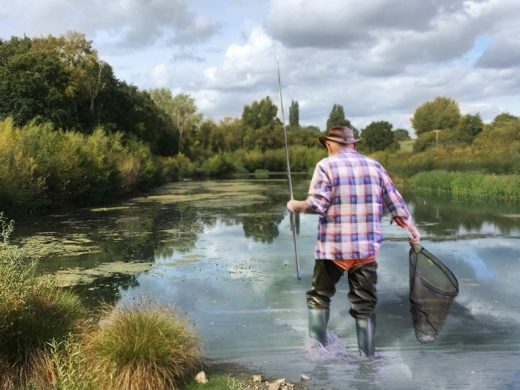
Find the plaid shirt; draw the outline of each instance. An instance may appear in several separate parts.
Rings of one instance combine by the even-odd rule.
[[[401,219],[401,226],[406,225],[411,222],[411,216],[402,197],[396,189],[384,168],[376,161],[360,154],[353,150],[342,150],[339,154],[323,159],[317,164],[310,186],[307,204],[312,213],[319,214],[318,236],[315,253],[316,259],[344,260],[349,259],[361,259],[376,255],[383,240],[381,225],[381,220],[384,208],[397,220]]]

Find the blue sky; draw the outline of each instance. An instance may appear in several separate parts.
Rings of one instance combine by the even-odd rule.
[[[388,120],[396,126],[411,130],[410,118],[417,106],[438,96],[448,96],[457,100],[463,113],[480,113],[485,121],[491,121],[500,111],[520,115],[520,99],[517,92],[520,88],[520,3],[513,0],[330,0],[326,1],[292,0],[257,1],[253,0],[85,0],[81,2],[68,0],[12,1],[0,0],[0,39],[7,39],[11,36],[61,34],[73,30],[86,34],[103,59],[113,66],[116,76],[141,88],[166,87],[177,93],[188,93],[195,98],[199,109],[205,116],[219,120],[227,116],[240,116],[244,105],[269,95],[278,104],[276,61],[280,61],[286,106],[293,100],[300,102],[300,123],[323,127],[333,104],[341,103],[354,125],[361,128],[374,120]]]

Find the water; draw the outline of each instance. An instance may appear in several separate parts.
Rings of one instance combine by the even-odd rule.
[[[325,358],[314,355],[306,349],[307,320],[305,293],[311,282],[317,217],[301,215],[298,240],[303,280],[296,280],[292,239],[285,207],[287,188],[285,180],[247,180],[223,182],[189,182],[167,185],[145,196],[101,209],[83,209],[39,219],[18,220],[15,239],[42,251],[42,272],[53,272],[74,268],[82,275],[92,271],[92,277],[74,288],[93,307],[101,300],[120,305],[131,304],[143,295],[173,305],[191,318],[196,329],[204,338],[206,355],[211,362],[239,364],[272,378],[280,376],[297,383],[302,372],[311,377],[307,387],[314,389],[520,389],[520,300],[518,296],[520,276],[520,205],[496,202],[455,200],[406,195],[422,235],[422,244],[449,266],[458,278],[461,289],[437,341],[429,346],[418,343],[413,333],[408,300],[408,246],[404,232],[384,218],[385,243],[379,255],[376,354],[375,362],[368,362],[358,356],[354,320],[348,315],[347,282],[342,278],[333,301],[330,328],[337,337],[336,352]],[[308,181],[302,178],[295,183],[296,198],[304,198]],[[144,263],[146,271],[131,272],[123,266],[129,261]],[[120,264],[112,270],[105,263]]]

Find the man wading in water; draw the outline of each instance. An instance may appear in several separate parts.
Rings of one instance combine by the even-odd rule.
[[[309,190],[308,198],[304,201],[290,200],[286,206],[292,212],[305,212],[319,215],[318,236],[315,252],[315,264],[311,289],[307,293],[307,303],[309,310],[309,336],[327,346],[326,329],[329,317],[330,300],[335,293],[335,285],[346,270],[348,275],[349,289],[348,298],[351,305],[350,313],[355,319],[359,351],[371,358],[374,354],[376,290],[377,274],[376,256],[383,238],[380,222],[385,208],[399,225],[411,233],[410,243],[417,243],[420,237],[405,203],[383,167],[376,161],[360,154],[356,150],[356,145],[361,139],[354,139],[353,130],[349,127],[330,128],[328,136],[318,139],[328,150],[328,157],[320,161],[316,166]]]

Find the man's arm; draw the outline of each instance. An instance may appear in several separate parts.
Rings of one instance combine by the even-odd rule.
[[[407,230],[411,236],[409,240],[411,244],[418,244],[420,240],[420,234],[413,221],[411,214],[408,209],[404,200],[401,195],[397,190],[385,170],[383,168],[383,203],[395,222],[402,228]]]

